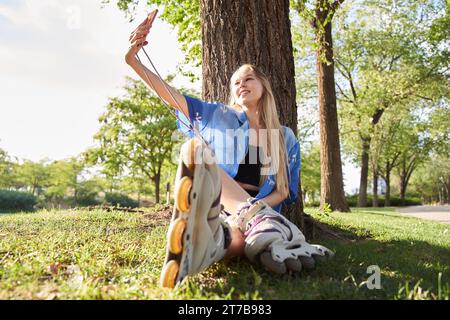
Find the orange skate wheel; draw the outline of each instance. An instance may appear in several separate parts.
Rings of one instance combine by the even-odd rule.
[[[193,182],[191,178],[187,176],[184,176],[179,182],[177,185],[175,192],[175,197],[177,209],[182,212],[186,212],[189,211],[190,207],[189,195],[192,187]]]
[[[175,260],[171,260],[164,266],[162,272],[160,282],[161,282],[161,286],[167,288],[174,288],[175,286],[176,278],[178,274],[179,270],[179,266],[177,262]]]
[[[177,219],[173,221],[170,225],[169,230],[169,250],[174,254],[180,254],[183,248],[183,244],[182,240],[183,234],[186,228],[187,222],[186,220],[181,218],[177,218]]]

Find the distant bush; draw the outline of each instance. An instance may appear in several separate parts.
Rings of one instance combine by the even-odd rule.
[[[406,206],[421,205],[422,203],[421,199],[417,197],[411,196],[406,196],[404,205]],[[350,207],[357,207],[358,205],[358,195],[353,195],[351,196],[347,196],[346,199]],[[395,196],[391,196],[390,201],[390,206],[401,206],[401,201],[399,197]],[[384,207],[384,203],[385,199],[384,196],[379,196],[378,199],[378,206],[380,207]],[[367,195],[367,207],[372,207],[373,196],[371,195]]]
[[[84,196],[79,196],[76,198],[75,205],[79,207],[82,207],[93,206],[101,204],[101,200],[100,202],[96,197],[96,195],[88,195]]]
[[[422,205],[422,200],[418,197],[407,197],[406,196],[404,205],[407,206]],[[391,197],[390,204],[392,206],[402,206],[401,201],[399,197]],[[383,199],[383,207],[384,205],[384,197]]]
[[[107,193],[105,196],[105,201],[109,204],[113,206],[118,206],[122,207],[135,208],[139,206],[138,202],[125,195],[118,193]]]
[[[419,196],[408,196],[405,198],[405,202],[404,206],[422,205],[422,202]],[[358,195],[353,195],[351,196],[346,196],[346,201],[350,207],[358,207]],[[400,198],[396,196],[391,196],[390,202],[390,206],[402,206]],[[378,201],[378,207],[384,207],[384,200],[385,202],[384,196],[379,196]],[[372,195],[367,195],[367,207],[372,207],[372,203],[373,199]],[[320,206],[320,202],[317,201],[313,202],[306,203],[307,206],[316,207]]]
[[[37,202],[37,198],[33,195],[29,193],[15,191],[5,190],[0,190],[0,212],[15,211],[33,211],[35,206]]]

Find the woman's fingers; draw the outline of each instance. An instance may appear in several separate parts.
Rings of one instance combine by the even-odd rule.
[[[130,46],[129,51],[127,55],[134,55],[142,47],[147,45],[148,41],[145,40],[149,32],[156,17],[158,11],[155,10],[150,13],[142,23],[131,33],[129,38]]]
[[[136,34],[141,33],[141,34],[144,33],[148,33],[149,31],[149,29],[145,27],[141,27],[137,29],[130,34],[130,37]]]
[[[130,34],[130,39],[134,36],[139,34],[140,35],[146,35],[150,32],[149,31],[150,28],[145,27],[141,27],[137,29]]]
[[[146,37],[148,33],[140,33],[130,36],[129,41],[133,41],[131,40],[137,38],[142,37]]]
[[[144,36],[137,36],[133,37],[130,41],[131,45],[133,45],[137,43],[141,43],[146,42],[147,45],[148,43],[148,41],[146,41],[146,37]]]
[[[141,40],[137,40],[133,42],[132,41],[130,48],[140,48],[144,42]]]
[[[144,37],[144,38],[147,37],[148,33],[149,32],[138,32],[140,33],[136,33],[130,36],[129,41],[130,41],[135,38]]]
[[[151,25],[150,26],[146,25],[142,25],[144,26],[140,26],[133,31],[132,32],[131,31],[130,38],[135,34],[140,33],[146,33],[144,32],[148,33],[150,29]]]
[[[142,35],[141,36],[137,35],[135,36],[131,39],[130,40],[131,43],[135,41],[144,41],[146,40],[146,36]]]

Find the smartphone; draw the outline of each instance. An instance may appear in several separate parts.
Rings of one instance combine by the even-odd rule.
[[[148,21],[147,23],[151,25],[156,17],[158,12],[157,8],[156,10],[155,10],[148,14],[148,18],[147,16]]]

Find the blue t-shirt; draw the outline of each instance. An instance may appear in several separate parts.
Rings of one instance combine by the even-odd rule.
[[[184,125],[191,122],[201,135],[214,151],[217,163],[224,171],[234,178],[238,171],[239,165],[246,155],[248,150],[249,140],[249,123],[245,112],[240,112],[224,104],[215,102],[214,103],[206,102],[200,100],[189,96],[185,96],[188,108],[190,120],[187,120],[182,111],[176,111],[178,116],[177,125],[181,132],[190,138],[195,136],[192,130]],[[291,129],[287,127],[283,126],[288,162],[289,196],[281,203],[273,208],[280,213],[282,204],[291,204],[297,199],[300,167],[300,148],[299,143]],[[260,189],[256,197],[258,199],[264,198],[274,191],[276,182],[274,173],[269,171],[267,179],[264,184]]]

